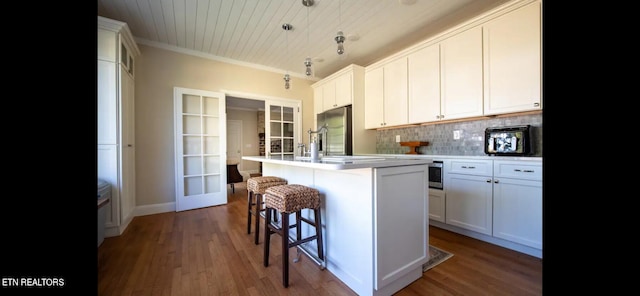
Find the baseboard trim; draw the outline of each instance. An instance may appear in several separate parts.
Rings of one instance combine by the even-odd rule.
[[[429,225],[447,230],[492,244],[496,245],[542,259],[542,250],[526,246],[516,243],[497,238],[483,234],[453,226],[437,221],[429,219]]]
[[[149,205],[137,206],[134,211],[135,216],[142,216],[161,213],[176,211],[176,207],[175,202],[170,202],[168,203],[157,204]]]

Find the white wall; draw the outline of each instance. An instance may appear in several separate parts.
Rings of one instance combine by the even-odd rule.
[[[238,120],[242,121],[242,156],[254,156],[259,155],[259,143],[257,127],[258,111],[231,109],[227,108],[227,120]],[[246,175],[242,172],[251,171],[259,171],[259,162],[242,160],[241,174]]]

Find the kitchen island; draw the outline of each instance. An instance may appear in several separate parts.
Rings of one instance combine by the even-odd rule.
[[[326,268],[359,295],[391,295],[422,276],[422,265],[428,261],[428,165],[431,159],[401,159],[363,156],[325,157],[319,160],[257,156],[243,156],[244,160],[262,162],[263,175],[277,176],[287,179],[289,184],[299,184],[319,189],[321,196],[321,208]],[[315,255],[314,241],[301,245],[305,252]],[[313,228],[303,228],[303,235],[308,235]],[[311,218],[311,211],[303,210],[303,216]]]

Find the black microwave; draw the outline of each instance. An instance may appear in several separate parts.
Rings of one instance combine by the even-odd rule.
[[[533,153],[532,142],[532,129],[530,125],[521,125],[517,126],[499,127],[485,128],[485,141],[484,150],[486,154],[491,155],[514,156],[525,156]]]

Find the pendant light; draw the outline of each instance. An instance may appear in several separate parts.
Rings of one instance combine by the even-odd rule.
[[[309,7],[313,5],[315,1],[311,0],[302,0],[303,5],[307,7],[307,45],[309,48]],[[306,68],[305,72],[306,76],[311,76],[312,74],[311,66],[312,64],[311,57],[307,56],[304,61],[304,64]]]
[[[288,38],[288,30],[289,32],[292,28],[292,26],[290,24],[286,23],[282,25],[282,27],[285,31],[286,47],[287,52],[287,56],[289,55]],[[285,89],[289,89],[290,87],[290,76],[287,69],[285,76],[284,74],[285,88]]]
[[[341,2],[342,1],[338,0],[339,8],[339,29],[335,38],[334,39],[337,43],[337,53],[341,56],[344,52],[344,44],[345,38],[343,33],[340,29],[341,25]]]

